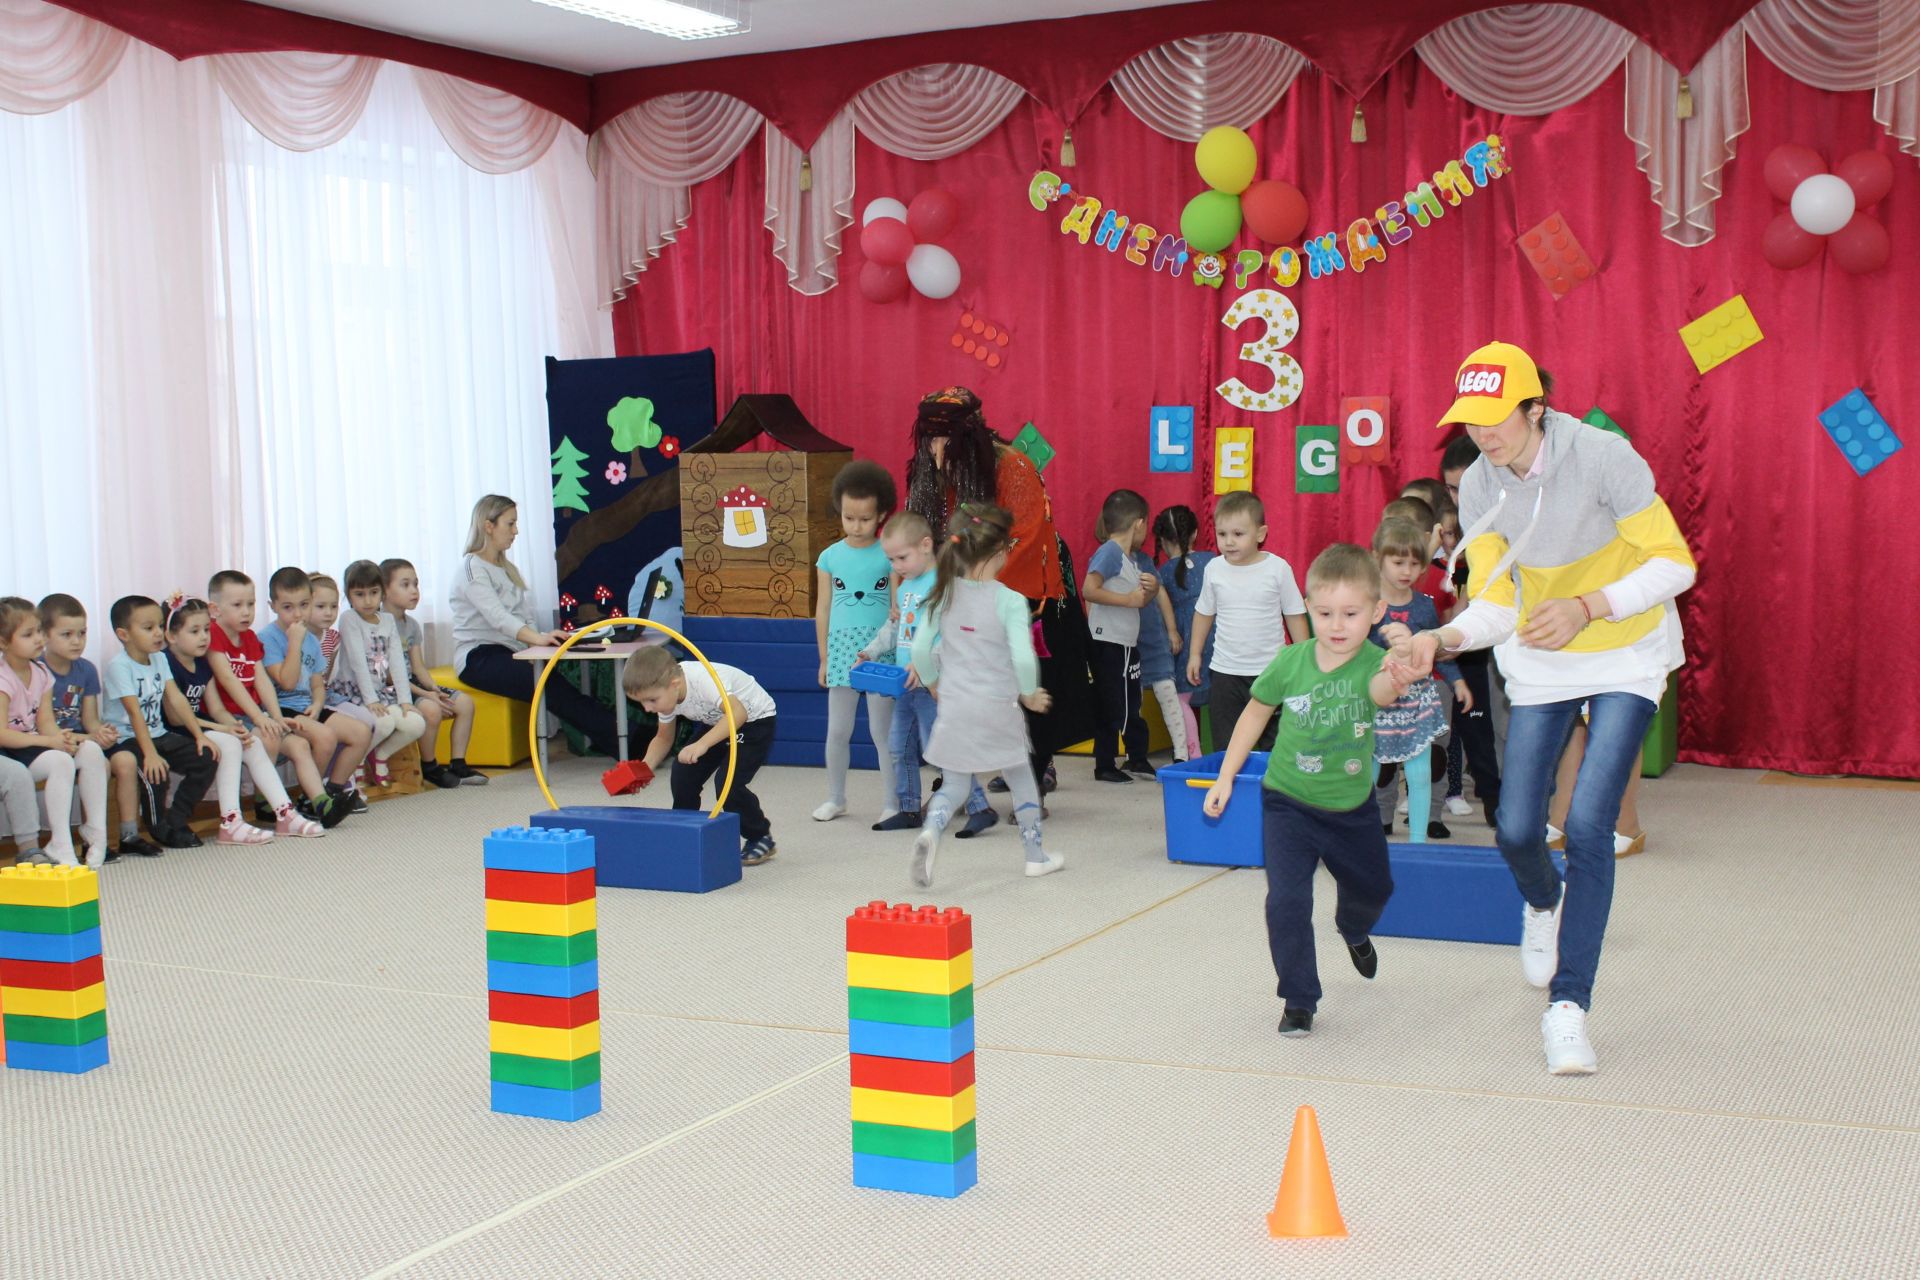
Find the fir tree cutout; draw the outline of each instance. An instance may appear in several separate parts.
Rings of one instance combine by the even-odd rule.
[[[568,438],[564,437],[559,445],[549,456],[553,464],[549,471],[557,478],[551,495],[555,509],[572,509],[584,513],[589,512],[585,488],[579,483],[588,473],[579,464],[589,456],[576,448]]]

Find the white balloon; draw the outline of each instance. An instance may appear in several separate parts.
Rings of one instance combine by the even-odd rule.
[[[904,203],[894,198],[878,198],[868,203],[862,215],[862,227],[880,218],[894,218],[904,223],[907,218],[907,209]]]
[[[1855,213],[1856,200],[1852,188],[1841,178],[1832,174],[1818,174],[1804,179],[1794,191],[1790,204],[1792,219],[1804,231],[1817,235],[1829,235],[1845,227]]]
[[[948,298],[958,289],[961,281],[961,272],[958,262],[949,251],[939,245],[923,244],[914,248],[906,264],[909,279],[914,288],[925,297],[936,300]]]

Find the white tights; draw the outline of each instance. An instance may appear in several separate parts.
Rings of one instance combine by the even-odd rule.
[[[829,716],[825,752],[830,802],[844,808],[846,804],[846,783],[854,722],[861,691],[848,687],[829,688]],[[876,748],[883,804],[891,808],[895,795],[894,764],[889,743],[895,700],[883,696],[866,694],[869,736]]]
[[[70,865],[76,862],[69,826],[73,794],[77,785],[81,798],[83,843],[90,849],[104,845],[108,768],[99,743],[89,740],[72,756],[61,750],[43,750],[27,767],[33,781],[44,783],[44,797],[50,834],[45,851],[57,862]]]
[[[397,714],[376,716],[368,758],[385,762],[395,753],[421,737],[425,729],[425,721],[421,714],[410,707],[401,707],[396,704],[388,708]]]
[[[1176,761],[1186,761],[1193,755],[1192,742],[1186,730],[1186,718],[1192,714],[1184,705],[1172,679],[1155,681],[1150,687],[1159,707],[1164,725],[1167,729]]]
[[[240,783],[243,764],[257,792],[278,813],[288,805],[289,798],[272,759],[257,733],[244,749],[237,737],[226,732],[210,730],[205,735],[216,751],[218,763],[214,791],[223,822],[240,814]]]

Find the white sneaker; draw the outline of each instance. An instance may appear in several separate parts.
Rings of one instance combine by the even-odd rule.
[[[1549,1006],[1542,1018],[1542,1034],[1549,1073],[1556,1075],[1592,1075],[1597,1069],[1597,1057],[1587,1034],[1586,1025],[1586,1011],[1572,1001],[1560,1001]]]
[[[1472,807],[1462,795],[1447,796],[1444,803],[1446,810],[1450,815],[1458,817],[1469,816],[1472,811]]]
[[[1064,855],[1046,851],[1044,862],[1026,861],[1025,866],[1025,875],[1029,877],[1045,876],[1064,869],[1066,862]]]
[[[1521,955],[1524,976],[1531,986],[1543,989],[1549,986],[1557,967],[1557,938],[1565,896],[1563,887],[1560,901],[1551,911],[1537,911],[1528,904],[1523,904],[1523,935],[1521,943]]]
[[[1408,795],[1402,794],[1396,807],[1396,813],[1400,815],[1405,815],[1409,813],[1410,804]]]
[[[845,814],[847,810],[845,805],[828,800],[824,802],[813,811],[811,815],[814,821],[825,822],[830,821]]]
[[[911,877],[914,884],[921,888],[931,888],[941,832],[931,828],[923,828],[916,837],[913,847],[911,865]]]

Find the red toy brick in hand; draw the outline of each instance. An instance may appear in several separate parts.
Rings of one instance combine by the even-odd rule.
[[[1568,227],[1564,218],[1556,213],[1520,237],[1519,244],[1533,267],[1549,285],[1556,299],[1563,297],[1594,274],[1595,266]]]
[[[610,796],[631,794],[647,786],[654,778],[653,770],[643,761],[627,760],[602,773],[602,785]]]

